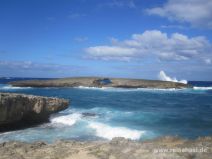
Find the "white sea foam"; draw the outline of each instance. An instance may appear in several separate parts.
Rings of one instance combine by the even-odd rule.
[[[184,89],[170,88],[163,89],[161,88],[137,88],[138,91],[175,91],[184,90]]]
[[[168,81],[181,83],[186,84],[188,83],[187,80],[178,80],[174,77],[175,78],[172,78],[167,75],[166,74],[163,70],[159,72],[158,78],[163,81]]]
[[[81,119],[82,115],[77,113],[72,114],[63,116],[55,117],[51,119],[51,123],[56,124],[60,124],[72,126],[73,125],[79,120]]]
[[[193,87],[194,90],[212,90],[212,87]]]
[[[108,125],[96,122],[90,122],[88,126],[93,129],[95,129],[96,133],[96,137],[97,136],[111,140],[112,138],[117,137],[124,137],[129,139],[136,140],[140,139],[140,137],[146,132],[144,131],[134,130],[123,127],[112,127]]]
[[[16,89],[29,89],[33,87],[17,87],[9,85],[7,85],[0,88],[1,89],[5,90]]]
[[[77,87],[74,87],[80,89],[96,90],[102,91],[115,92],[123,92],[138,91],[176,91],[181,90],[183,89],[170,88],[164,89],[160,88],[162,89],[158,88],[123,88],[107,87],[100,87],[102,88],[96,87],[88,87],[81,86]]]
[[[75,87],[73,88],[86,89],[99,90],[107,90],[113,87],[91,87],[81,86],[77,86],[79,87]]]
[[[124,91],[136,91],[137,89],[132,88],[134,89],[122,88],[108,87],[91,87],[79,86],[74,88],[83,89],[93,90],[108,91],[119,91],[117,92]]]

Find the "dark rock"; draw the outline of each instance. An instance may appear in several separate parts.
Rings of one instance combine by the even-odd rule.
[[[99,87],[104,86],[110,84],[112,84],[111,80],[108,78],[104,78],[102,79],[98,79],[93,81],[93,84]]]
[[[82,113],[83,117],[94,117],[98,116],[94,113],[93,113],[86,112]]]
[[[33,123],[40,122],[48,120],[50,114],[63,110],[67,108],[69,104],[69,101],[65,100],[66,99],[53,98],[37,96],[20,94],[10,93],[0,93],[0,130],[4,128],[10,127],[21,124],[27,123]]]

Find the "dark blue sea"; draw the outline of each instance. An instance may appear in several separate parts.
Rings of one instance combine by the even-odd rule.
[[[114,137],[124,137],[136,140],[143,140],[155,138],[161,136],[165,136],[169,135],[187,138],[195,138],[201,136],[212,135],[212,82],[188,82],[194,86],[188,89],[132,89],[110,88],[88,88],[84,87],[74,88],[35,88],[27,87],[23,88],[17,87],[13,87],[7,84],[8,81],[21,80],[26,80],[26,78],[5,78],[0,80],[0,92],[12,92],[54,97],[60,97],[68,99],[71,101],[69,108],[64,111],[58,113],[51,116],[50,122],[46,123],[30,128],[2,133],[0,135],[0,142],[12,140],[18,140],[30,142],[40,140],[51,142],[61,139],[88,140],[106,140],[111,139]]]

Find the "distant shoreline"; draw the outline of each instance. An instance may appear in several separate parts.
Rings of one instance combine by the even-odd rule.
[[[98,88],[104,87],[125,88],[163,88],[161,89],[176,88],[180,89],[183,88],[189,88],[192,86],[188,84],[186,84],[166,81],[152,80],[137,79],[117,78],[96,77],[79,77],[73,78],[75,77],[71,78],[52,79],[48,80],[31,80],[13,81],[8,83],[12,85],[12,86],[23,87],[77,87],[81,86],[88,87],[100,87]]]

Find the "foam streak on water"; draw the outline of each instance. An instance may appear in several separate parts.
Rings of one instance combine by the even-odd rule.
[[[72,114],[63,116],[55,117],[51,119],[51,123],[54,124],[59,124],[71,126],[75,124],[77,121],[81,119],[81,114],[76,113]]]
[[[137,91],[175,91],[186,90],[184,89],[168,88],[167,89],[157,88],[123,88],[107,87],[100,87],[102,88],[96,87],[90,87],[78,86],[80,87],[76,87],[74,88],[79,89],[94,90],[105,91],[118,92],[122,92]]]
[[[141,135],[145,133],[145,131],[141,131],[129,129],[124,127],[113,127],[102,123],[92,122],[88,124],[88,126],[93,129],[95,130],[97,136],[111,140],[112,138],[117,137],[124,137],[129,139],[136,140],[140,139]]]
[[[212,90],[212,87],[193,87],[194,90]]]
[[[0,89],[5,90],[11,90],[24,89],[29,89],[33,87],[19,87],[8,85],[3,85],[5,86],[0,87]]]

